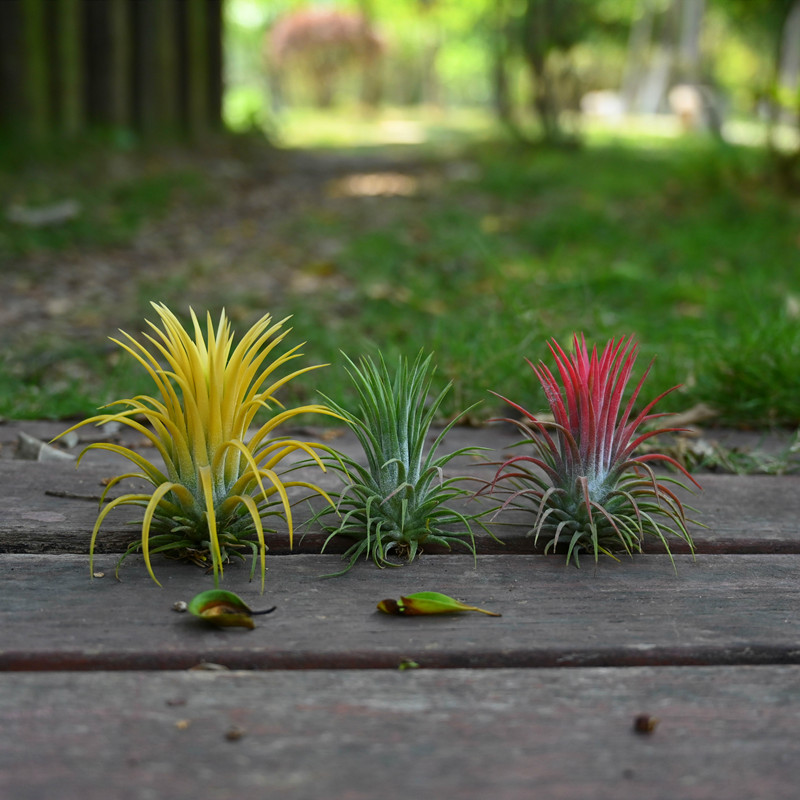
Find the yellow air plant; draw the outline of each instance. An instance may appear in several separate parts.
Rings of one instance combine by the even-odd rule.
[[[292,543],[293,523],[287,488],[304,487],[330,500],[322,489],[304,481],[283,482],[276,470],[284,458],[301,450],[325,470],[316,450],[320,445],[272,435],[281,424],[302,413],[332,413],[319,404],[286,409],[273,396],[285,383],[321,365],[306,367],[279,378],[273,373],[300,354],[298,345],[274,358],[274,353],[291,329],[281,331],[286,319],[273,324],[270,314],[260,318],[234,348],[234,337],[224,310],[215,329],[208,313],[206,337],[195,314],[192,310],[193,338],[165,305],[153,303],[163,327],[147,321],[152,331],[144,334],[145,345],[122,331],[123,340],[111,339],[143,366],[155,384],[160,398],[142,395],[113,402],[104,408],[119,406],[123,409],[94,416],[68,430],[92,423],[99,425],[114,421],[123,423],[148,438],[165,464],[163,468],[136,452],[118,444],[104,442],[89,444],[79,456],[94,448],[115,452],[131,461],[139,471],[116,476],[106,487],[100,506],[113,486],[128,478],[142,478],[155,487],[151,493],[130,493],[111,499],[100,511],[90,539],[90,569],[99,530],[108,513],[120,505],[143,506],[141,539],[132,543],[122,558],[141,549],[147,570],[157,584],[150,557],[159,552],[211,564],[217,586],[225,562],[247,550],[253,553],[252,579],[258,555],[260,560],[262,592],[264,587],[266,542],[263,516],[284,517]],[[267,422],[248,432],[259,409],[277,410]]]

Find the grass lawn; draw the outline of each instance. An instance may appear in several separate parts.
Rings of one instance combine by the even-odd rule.
[[[525,359],[547,358],[546,339],[565,340],[575,330],[600,343],[612,336],[635,334],[641,345],[640,370],[656,357],[644,399],[681,382],[684,387],[664,400],[662,409],[678,411],[703,401],[719,411],[718,422],[750,427],[800,425],[800,200],[778,193],[765,178],[759,150],[717,147],[705,140],[630,133],[589,134],[585,148],[572,151],[519,150],[478,126],[460,122],[454,129],[438,118],[431,148],[425,124],[389,120],[392,163],[357,164],[353,154],[377,155],[375,125],[366,126],[362,150],[351,146],[336,172],[305,172],[291,191],[291,167],[282,172],[284,198],[273,210],[252,213],[245,198],[269,198],[272,176],[256,187],[245,166],[227,183],[200,164],[127,173],[125,188],[93,175],[94,194],[83,189],[87,215],[57,231],[36,233],[0,224],[0,252],[4,271],[20,270],[33,261],[55,270],[62,253],[135,252],[142,224],[164,231],[196,214],[202,246],[183,256],[175,244],[160,276],[126,271],[125,281],[140,281],[123,308],[110,309],[74,342],[57,338],[44,323],[39,341],[14,342],[0,361],[0,415],[19,417],[88,414],[101,402],[148,388],[128,365],[108,350],[106,339],[122,323],[140,331],[149,299],[162,300],[182,313],[189,301],[198,309],[227,307],[240,330],[268,309],[278,318],[290,314],[308,361],[332,362],[327,370],[310,373],[286,402],[312,398],[316,387],[345,402],[349,388],[339,350],[353,357],[381,349],[387,357],[435,349],[440,379],[454,381],[447,414],[483,400],[475,415],[484,420],[504,407],[488,390],[495,390],[537,411],[545,405]],[[67,186],[75,170],[62,162],[50,166],[50,182]],[[16,192],[20,201],[48,200],[40,188],[27,191],[16,172]],[[120,223],[111,229],[94,212],[98,207]],[[314,144],[307,127],[294,120],[307,148]],[[58,381],[50,380],[41,360],[57,368]],[[320,129],[328,140],[340,143],[330,126]]]

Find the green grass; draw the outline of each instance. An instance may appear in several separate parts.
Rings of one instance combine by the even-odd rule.
[[[436,351],[439,384],[454,381],[445,412],[449,415],[481,399],[480,419],[504,412],[489,390],[495,390],[534,410],[547,407],[525,359],[547,358],[546,340],[579,331],[601,344],[610,337],[634,333],[642,345],[638,370],[656,358],[643,400],[679,383],[684,387],[664,400],[663,410],[683,410],[701,401],[718,408],[718,422],[749,427],[800,424],[800,272],[800,202],[777,192],[764,177],[761,152],[752,148],[719,148],[706,140],[660,136],[589,135],[587,147],[575,151],[515,150],[508,142],[488,139],[483,124],[470,119],[448,135],[445,128],[425,141],[460,147],[458,158],[436,161],[437,147],[422,147],[426,159],[415,195],[332,198],[323,191],[318,202],[302,204],[298,213],[271,221],[271,239],[254,238],[239,258],[267,269],[277,258],[292,269],[284,290],[269,297],[252,290],[249,273],[237,277],[237,262],[229,264],[231,280],[212,286],[212,314],[226,304],[240,330],[266,309],[278,317],[293,313],[294,341],[308,340],[305,363],[331,362],[333,366],[298,381],[288,402],[311,400],[317,387],[344,404],[351,394],[340,351],[354,358],[382,350],[390,363],[399,352],[411,356],[421,349]],[[109,366],[106,342],[89,345],[91,358],[51,343],[50,357],[72,366],[53,390],[20,354],[6,352],[0,363],[0,415],[47,416],[90,412],[126,381],[125,364]],[[126,223],[113,226],[115,242],[122,244],[142,218],[165,213],[157,170],[130,183],[99,184],[91,207],[102,208],[110,196]],[[140,289],[140,299],[162,300],[182,311],[189,291],[215,281],[215,270],[195,265],[191,274],[169,275]],[[314,145],[312,118],[296,117],[303,146]],[[324,142],[340,142],[342,123],[317,130]],[[373,124],[358,134],[371,153],[378,137]],[[73,245],[104,240],[87,230],[84,241],[74,230]],[[26,252],[27,244],[16,242],[13,252]],[[182,195],[191,208],[191,191]]]
[[[491,117],[481,110],[463,109],[450,109],[446,112],[440,109],[426,108],[383,108],[379,114],[355,106],[326,115],[315,109],[300,108],[283,110],[269,130],[281,144],[290,147],[313,148],[334,148],[338,150],[359,151],[374,148],[400,153],[404,151],[443,151],[496,135],[496,127]]]
[[[684,387],[664,401],[665,410],[683,410],[702,400],[720,410],[719,422],[752,427],[800,424],[800,370],[796,369],[800,330],[789,299],[800,294],[798,258],[799,205],[755,180],[755,154],[745,151],[720,152],[705,142],[642,147],[596,146],[583,151],[514,153],[505,148],[476,150],[482,176],[474,182],[447,185],[427,197],[376,201],[393,208],[374,224],[365,211],[357,220],[344,209],[338,218],[318,220],[326,235],[343,237],[348,243],[336,262],[352,290],[347,304],[323,295],[307,298],[297,309],[299,325],[309,336],[315,359],[338,361],[337,347],[354,356],[365,350],[414,353],[422,346],[436,349],[441,376],[457,383],[449,412],[483,398],[483,417],[502,410],[486,392],[491,388],[534,408],[545,406],[525,359],[547,358],[545,339],[580,331],[602,344],[608,337],[634,333],[641,343],[640,370],[655,357],[647,394],[656,394],[678,383]],[[314,338],[315,320],[324,320],[324,335]]]
[[[6,209],[15,206],[31,210],[38,210],[69,201],[76,202],[79,212],[63,224],[34,227],[14,223],[4,212],[0,217],[0,263],[39,252],[127,245],[144,222],[165,214],[171,206],[188,197],[209,199],[213,194],[211,187],[200,171],[177,151],[132,151],[128,148],[113,147],[108,142],[93,141],[80,144],[40,147],[31,150],[0,142],[0,173],[4,186],[3,197]]]

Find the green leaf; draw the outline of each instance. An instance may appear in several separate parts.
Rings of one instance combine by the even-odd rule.
[[[225,590],[209,590],[196,595],[190,602],[187,610],[192,614],[217,627],[245,627],[251,629],[255,627],[252,617],[256,615],[263,615],[273,612],[276,607],[261,611],[252,611],[243,600],[233,593]]]
[[[501,614],[476,607],[464,604],[446,595],[436,592],[420,592],[401,597],[399,603],[392,599],[386,599],[378,603],[377,608],[387,614],[411,616],[424,615],[431,615],[472,611],[499,617]]]

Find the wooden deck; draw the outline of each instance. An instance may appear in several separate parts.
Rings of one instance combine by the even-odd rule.
[[[474,798],[478,800],[680,798],[798,798],[796,766],[800,747],[800,477],[701,476],[705,491],[692,501],[707,529],[694,529],[699,555],[676,554],[675,564],[656,550],[629,560],[586,562],[580,570],[534,551],[522,518],[513,517],[497,531],[503,546],[481,537],[477,564],[470,555],[426,553],[413,565],[380,571],[365,561],[340,578],[321,578],[342,566],[338,553],[318,555],[320,536],[310,532],[290,556],[286,530],[272,540],[264,597],[240,564],[226,567],[223,584],[256,608],[277,605],[277,612],[258,619],[256,630],[210,628],[172,606],[213,584],[196,567],[154,559],[160,589],[133,556],[114,580],[115,552],[132,537],[125,513],[110,518],[91,579],[85,554],[101,478],[117,473],[118,461],[98,453],[76,472],[73,463],[0,460],[0,574],[2,585],[0,667],[0,798],[136,798],[261,798],[369,800]],[[503,616],[388,617],[375,610],[378,600],[424,590],[438,590]],[[650,733],[634,730],[639,716],[654,722]],[[509,442],[493,431],[490,442],[502,452]],[[13,429],[6,430],[1,453],[7,456]],[[487,468],[465,464],[478,475]]]

